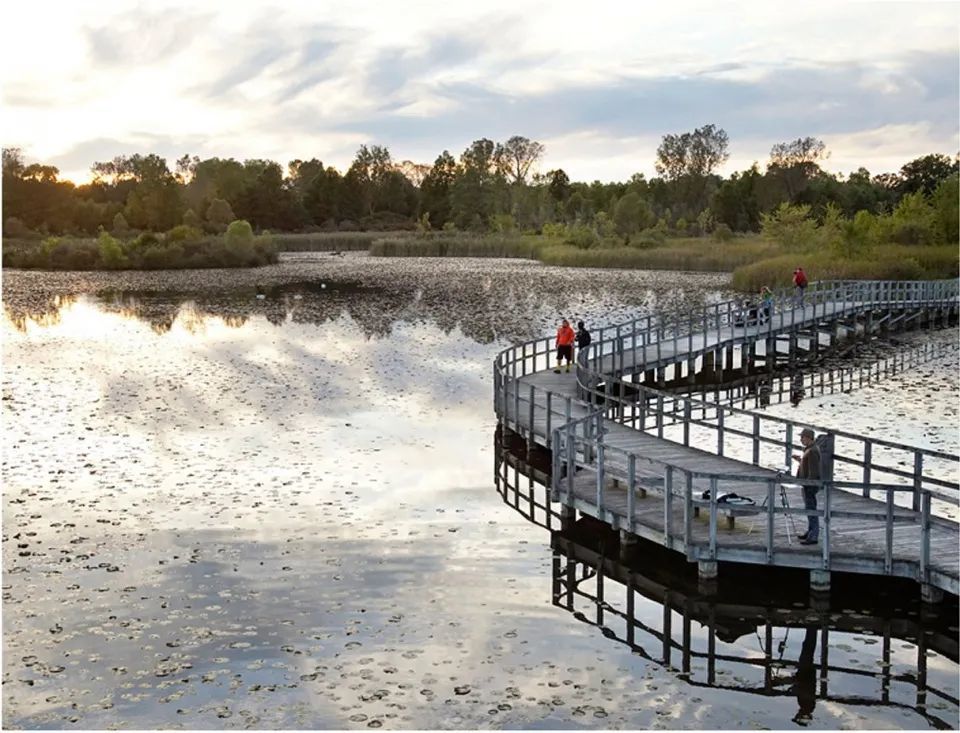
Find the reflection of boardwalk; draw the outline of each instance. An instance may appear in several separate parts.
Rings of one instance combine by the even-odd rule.
[[[936,607],[918,603],[911,593],[892,593],[886,600],[871,600],[870,578],[846,576],[828,598],[809,599],[799,570],[765,569],[736,568],[710,595],[701,594],[695,574],[681,556],[646,541],[624,547],[618,534],[590,517],[571,524],[549,500],[549,491],[539,483],[544,475],[505,448],[497,451],[497,485],[504,502],[540,526],[553,529],[552,604],[570,612],[581,622],[597,626],[607,638],[629,646],[638,655],[674,670],[690,685],[766,696],[796,698],[796,716],[817,718],[816,706],[825,701],[851,706],[887,706],[916,712],[934,727],[945,729],[958,713],[956,601]]]
[[[718,560],[809,568],[814,585],[828,587],[830,570],[909,577],[920,581],[931,599],[939,588],[958,593],[960,557],[958,525],[932,513],[940,502],[958,505],[957,457],[829,427],[813,427],[831,436],[834,453],[833,473],[823,487],[818,511],[824,528],[819,546],[799,546],[792,524],[806,525],[798,486],[775,468],[790,463],[802,426],[786,420],[664,392],[650,385],[664,382],[665,369],[707,375],[723,361],[741,364],[745,372],[763,361],[772,370],[776,358],[790,358],[802,345],[813,351],[855,332],[954,321],[957,314],[957,281],[930,283],[835,283],[818,286],[801,309],[784,296],[764,324],[736,325],[741,317],[733,304],[720,304],[668,324],[651,318],[602,330],[573,373],[556,374],[548,368],[553,344],[551,338],[517,346],[500,354],[495,372],[497,410],[502,425],[551,451],[554,497],[571,510],[599,518],[627,534],[648,538],[699,562],[703,576],[714,577]],[[730,492],[746,498],[750,505],[737,507],[717,500]]]

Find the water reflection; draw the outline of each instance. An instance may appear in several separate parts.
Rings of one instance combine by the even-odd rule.
[[[725,566],[718,590],[709,596],[699,592],[695,565],[657,545],[645,542],[621,549],[618,534],[591,517],[565,522],[549,503],[543,455],[525,456],[497,443],[497,488],[504,502],[537,525],[550,530],[552,551],[552,603],[580,621],[598,628],[603,635],[677,675],[692,687],[796,699],[795,713],[772,727],[817,724],[817,706],[831,705],[915,713],[925,724],[938,729],[956,728],[959,713],[957,598],[934,607],[903,600],[916,598],[915,588],[895,583],[880,589],[868,579],[838,575],[830,599],[809,598],[805,573],[796,570]]]
[[[585,319],[590,324],[608,323],[653,312],[685,311],[721,299],[726,277],[712,274],[576,271],[500,261],[451,261],[406,260],[344,257],[333,260],[287,261],[273,267],[250,271],[216,271],[93,273],[4,272],[4,309],[10,322],[21,331],[29,321],[54,322],[60,309],[80,295],[94,299],[102,308],[147,321],[160,333],[170,330],[186,304],[201,317],[218,317],[234,326],[260,315],[275,326],[291,322],[321,325],[349,314],[368,338],[388,336],[399,321],[430,323],[448,334],[457,329],[479,344],[528,340],[540,335],[560,316]]]

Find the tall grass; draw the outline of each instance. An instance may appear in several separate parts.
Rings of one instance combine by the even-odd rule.
[[[413,236],[410,232],[317,232],[315,233],[289,234],[273,234],[272,238],[280,252],[324,251],[367,251],[374,241],[385,236],[400,238]]]
[[[780,255],[738,268],[733,275],[733,285],[735,289],[746,292],[756,291],[762,286],[789,286],[792,281],[792,273],[797,266],[802,266],[810,280],[829,279],[879,279],[884,280],[943,279],[957,277],[960,270],[960,253],[955,245],[932,246],[891,244],[878,246],[854,258],[831,252],[812,252]]]
[[[458,233],[453,234],[439,234],[426,237],[389,237],[375,240],[369,248],[370,256],[395,257],[483,257],[536,259],[545,242],[545,238],[534,236],[506,235],[494,235],[480,236]]]
[[[757,238],[744,238],[721,243],[705,239],[685,238],[666,241],[663,245],[647,248],[621,247],[607,247],[583,249],[568,245],[554,245],[541,250],[540,260],[547,264],[565,266],[659,270],[689,270],[729,272],[740,266],[771,255],[777,251],[777,246]]]

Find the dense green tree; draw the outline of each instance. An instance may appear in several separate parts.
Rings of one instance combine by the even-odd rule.
[[[613,218],[617,233],[623,237],[629,238],[646,228],[652,226],[655,220],[652,209],[647,201],[643,199],[634,191],[629,191],[621,197],[615,206]]]
[[[561,203],[565,202],[570,197],[572,190],[570,184],[570,179],[563,169],[556,169],[548,173],[547,177],[549,181],[548,188],[550,195],[556,202]]]
[[[421,200],[420,215],[427,214],[431,226],[435,228],[442,228],[445,223],[451,220],[451,190],[458,174],[458,167],[456,162],[449,152],[445,150],[438,157],[424,178],[420,186]]]
[[[763,177],[756,164],[746,171],[733,173],[729,179],[720,184],[712,199],[711,211],[716,222],[728,226],[730,230],[740,232],[759,231],[761,209],[759,193]]]
[[[459,173],[451,190],[452,217],[458,227],[465,229],[481,229],[486,228],[490,215],[498,211],[497,204],[507,202],[506,183],[497,165],[495,144],[491,140],[484,138],[472,143],[461,155]]]
[[[815,179],[822,174],[819,162],[830,156],[825,144],[820,138],[804,137],[793,141],[775,144],[771,149],[767,173],[767,177],[778,184],[782,189],[782,199],[794,203],[811,180]]]
[[[236,218],[232,208],[226,200],[221,198],[214,198],[210,203],[206,210],[205,217],[209,228],[215,232],[219,233],[224,232],[229,224]]]
[[[939,154],[931,154],[920,157],[909,162],[902,167],[899,174],[900,180],[899,187],[902,193],[907,194],[921,192],[927,195],[931,195],[943,180],[958,172],[958,159]]]

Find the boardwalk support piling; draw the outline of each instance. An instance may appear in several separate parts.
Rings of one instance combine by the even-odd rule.
[[[829,593],[830,589],[830,572],[825,570],[810,570],[810,591],[814,593]]]
[[[942,602],[944,597],[944,591],[941,589],[928,583],[921,583],[921,597],[923,602],[929,604],[936,604]]]

